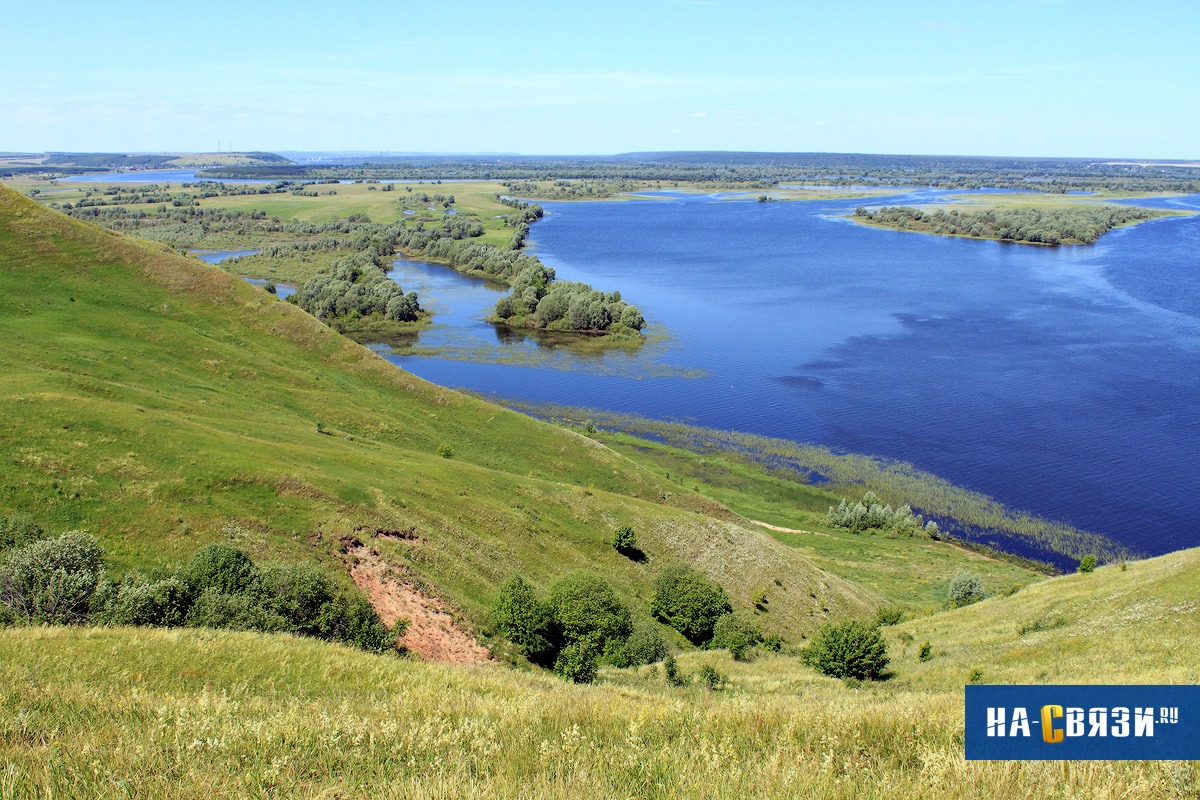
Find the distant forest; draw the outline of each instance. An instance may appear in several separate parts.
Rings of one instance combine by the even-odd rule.
[[[362,163],[342,165],[290,165],[251,167],[214,167],[200,173],[208,178],[321,179],[391,179],[430,180],[465,179],[510,181],[586,181],[616,184],[631,181],[701,183],[758,188],[782,184],[850,186],[931,186],[941,188],[1004,188],[1056,193],[1091,191],[1200,192],[1200,168],[1182,167],[1164,163],[1110,163],[1093,159],[1053,159],[873,155],[862,154],[668,152],[660,153],[632,153],[608,157],[504,156],[423,157],[413,156],[368,159]]]

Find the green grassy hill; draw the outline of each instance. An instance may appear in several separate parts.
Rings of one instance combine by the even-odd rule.
[[[318,561],[346,580],[340,541],[357,535],[389,562],[400,580],[425,587],[476,627],[483,623],[499,582],[518,571],[542,586],[570,568],[600,571],[642,614],[656,568],[672,558],[690,561],[721,582],[741,609],[763,583],[778,581],[767,628],[795,641],[826,619],[868,612],[879,600],[873,593],[813,567],[804,557],[695,491],[687,491],[587,438],[433,385],[407,374],[276,298],[200,261],[75,221],[0,187],[0,462],[5,465],[0,511],[31,511],[50,532],[86,528],[98,536],[118,569],[177,563],[208,541],[233,541],[257,558]],[[633,525],[649,563],[631,562],[605,543],[616,527]],[[406,532],[407,538],[369,537],[378,529]]]
[[[1200,549],[1051,580],[1015,594],[889,629],[895,677],[855,688],[815,674],[793,657],[765,654],[750,663],[733,663],[724,652],[691,652],[679,660],[691,675],[707,663],[729,676],[722,691],[667,687],[656,668],[604,671],[599,685],[573,686],[549,676],[492,666],[452,667],[369,655],[326,643],[280,636],[187,630],[29,628],[0,631],[0,792],[5,797],[462,797],[731,798],[764,797],[878,798],[1196,798],[1200,783],[1194,764],[1171,762],[966,762],[962,756],[962,686],[970,669],[983,666],[986,680],[1160,683],[1195,681],[1200,641],[1195,588],[1200,577]],[[909,638],[933,642],[934,658],[919,663]],[[1049,614],[1062,622],[1022,634],[1019,627]]]

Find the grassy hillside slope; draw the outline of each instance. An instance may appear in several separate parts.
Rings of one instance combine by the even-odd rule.
[[[392,366],[288,304],[204,263],[75,221],[0,187],[0,464],[0,511],[30,511],[52,532],[81,527],[96,533],[119,568],[177,562],[207,541],[233,541],[256,556],[320,561],[344,576],[337,542],[361,529],[411,530],[415,538],[371,541],[404,577],[432,588],[478,625],[499,583],[516,571],[543,585],[569,568],[589,568],[603,573],[636,609],[643,609],[653,574],[667,559],[688,559],[724,584],[743,609],[761,583],[779,580],[768,628],[794,640],[827,618],[865,612],[877,602],[875,595],[818,570],[797,553],[695,492],[687,492],[589,439],[426,383]],[[633,525],[650,563],[634,563],[604,543],[621,524]]]
[[[939,687],[966,680],[975,669],[986,683],[1197,683],[1200,669],[1200,549],[1191,549],[1144,561],[1129,562],[1125,571],[1117,564],[1101,567],[1089,575],[1074,574],[1032,584],[1010,597],[998,597],[965,608],[906,623],[893,630],[893,655],[901,659],[903,682],[916,687]],[[924,641],[932,643],[933,657],[925,663],[916,662],[916,649]]]
[[[995,661],[994,678],[1017,682],[1045,681],[1167,683],[1194,680],[1200,644],[1194,587],[1200,579],[1200,549],[1093,573],[1051,579],[1008,597],[915,621],[890,631],[895,678],[854,688],[812,672],[791,656],[765,655],[748,664],[731,662],[723,652],[691,653],[679,660],[686,673],[710,663],[730,676],[725,690],[670,689],[653,669],[604,672],[598,686],[571,686],[548,676],[487,666],[451,667],[373,656],[327,644],[278,636],[193,631],[40,628],[0,631],[0,793],[16,798],[51,796],[140,797],[586,797],[1057,798],[1195,798],[1200,790],[1195,764],[1170,762],[966,762],[962,756],[962,688],[968,669]],[[1013,627],[1052,611],[1065,624],[1020,636]],[[936,653],[930,662],[918,663],[904,635],[931,638]]]

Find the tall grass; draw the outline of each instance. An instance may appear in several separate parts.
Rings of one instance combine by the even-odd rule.
[[[267,635],[118,629],[31,629],[0,632],[0,758],[0,796],[7,798],[78,797],[500,797],[697,798],[802,797],[844,798],[1183,797],[1197,789],[1191,766],[1168,763],[1050,763],[964,762],[962,753],[961,690],[911,691],[882,686],[851,690],[832,680],[804,677],[791,690],[752,694],[735,674],[727,691],[669,690],[649,677],[638,686],[577,687],[537,675],[494,668],[450,668],[376,657],[320,643]]]

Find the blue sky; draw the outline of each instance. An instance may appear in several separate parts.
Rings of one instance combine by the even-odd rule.
[[[0,151],[205,151],[229,149],[490,152],[606,154],[639,150],[739,150],[1182,158],[1200,158],[1200,3],[1033,0],[1006,2],[776,2],[689,0],[543,3],[463,2],[200,2],[34,3],[0,0]]]

